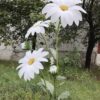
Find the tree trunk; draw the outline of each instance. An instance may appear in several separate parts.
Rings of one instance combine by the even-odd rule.
[[[87,50],[86,55],[85,68],[90,69],[91,61],[92,52],[95,45],[95,39],[94,30],[92,29],[90,29],[89,36],[88,46]]]
[[[94,43],[91,41],[88,45],[88,46],[87,50],[86,55],[85,68],[90,69],[91,61],[92,52],[94,47],[95,43]]]
[[[95,31],[94,24],[93,20],[94,22],[93,17],[93,13],[92,15],[93,11],[93,7],[94,3],[95,0],[91,0],[91,1],[88,7],[87,11],[87,15],[85,17],[89,25],[89,35],[88,42],[88,46],[87,50],[86,55],[85,68],[90,69],[91,59],[92,52],[96,41],[95,40]],[[83,2],[83,8],[85,5],[85,0]]]

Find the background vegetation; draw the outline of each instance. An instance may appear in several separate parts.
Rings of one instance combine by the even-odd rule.
[[[16,70],[17,63],[12,61],[10,62],[0,61],[0,100],[48,100],[47,94],[41,90],[40,89],[40,88],[36,86],[36,82],[38,82],[39,77],[37,77],[37,80],[33,80],[30,82],[26,82],[18,77]],[[62,81],[59,80],[57,81],[58,85],[59,85],[57,89],[59,90],[58,93],[64,91],[62,90],[66,90],[70,92],[70,96],[68,100],[100,100],[100,81],[96,79],[97,73],[100,75],[100,71],[90,72],[83,70],[77,67],[71,67],[65,66],[65,70],[66,69],[64,74],[66,77],[66,79]],[[51,81],[52,82],[49,77],[44,70],[45,78]],[[47,67],[49,66],[44,66]],[[62,67],[64,67],[63,65]],[[36,92],[37,91],[39,92]]]
[[[44,4],[41,0],[0,0],[0,34],[0,43],[3,42],[5,42],[6,46],[8,44],[12,44],[16,43],[20,40],[21,41],[25,41],[24,36],[28,28],[35,22],[40,19],[44,19],[45,18],[41,15],[41,11]],[[78,34],[77,35],[77,30],[81,29],[87,32],[86,37],[88,39],[84,39],[86,44],[87,44],[87,48],[86,57],[85,68],[90,68],[91,59],[91,55],[94,47],[96,43],[100,40],[100,9],[100,1],[98,0],[83,0],[83,7],[87,12],[87,14],[85,15],[83,15],[83,22],[81,22],[79,27],[76,27],[74,24],[73,26],[62,30],[63,33],[66,33],[62,35],[61,33],[60,38],[60,40],[63,41],[68,41],[73,38],[74,39]],[[33,42],[33,46],[31,47],[35,48],[35,42],[34,38],[36,38],[36,36],[33,36],[35,37],[29,39],[34,40]],[[14,31],[9,30],[9,27],[14,27],[15,29],[16,30],[12,30]]]

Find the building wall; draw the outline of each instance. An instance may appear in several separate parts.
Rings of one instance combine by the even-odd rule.
[[[0,59],[3,60],[10,60],[13,52],[13,50],[11,46],[7,46],[7,47],[3,45],[5,44],[1,44],[0,47]]]
[[[59,49],[59,50],[61,53],[62,54],[69,51],[73,51],[75,48],[80,52],[81,52],[83,60],[84,59],[85,59],[86,48],[88,48],[82,43],[85,36],[85,32],[84,35],[82,31],[79,31],[79,35],[74,39],[77,41],[71,40],[68,44],[67,42],[63,43],[60,44]],[[22,50],[21,46],[19,45],[21,44],[16,45],[16,50],[13,49],[11,45],[9,46],[4,46],[4,45],[3,43],[0,47],[0,60],[15,60],[17,61],[24,56],[25,52],[25,50]],[[50,33],[48,37],[45,33],[45,35],[44,38],[41,36],[38,36],[37,39],[37,44],[36,48],[38,48],[42,47],[46,48],[45,42],[44,39],[45,37],[46,40],[49,48],[50,47],[54,47],[55,39],[55,33],[51,33],[51,35]],[[94,62],[95,58],[96,47],[95,49],[94,47],[94,54],[93,52],[92,62]]]

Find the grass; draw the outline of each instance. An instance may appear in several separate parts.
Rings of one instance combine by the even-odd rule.
[[[29,83],[30,82],[25,82],[25,81],[19,78],[16,69],[17,63],[15,62],[0,61],[0,100],[48,100],[47,96],[46,98],[46,93],[44,93],[40,91],[39,90],[38,92],[39,88],[36,86],[36,82],[39,81],[39,77],[37,77],[37,80],[34,80]],[[65,71],[66,80],[61,81],[57,81],[58,85],[61,83],[64,85],[60,85],[57,89],[57,94],[59,94],[64,91],[66,90],[70,92],[70,98],[67,100],[100,100],[100,81],[98,80],[96,80],[95,74],[93,72],[89,72],[78,68],[68,67],[67,67]],[[45,78],[49,80],[50,80],[46,72],[44,72],[45,74]],[[34,91],[38,91],[36,93],[34,93]],[[30,87],[31,85],[31,89]],[[95,72],[96,74],[96,71]]]

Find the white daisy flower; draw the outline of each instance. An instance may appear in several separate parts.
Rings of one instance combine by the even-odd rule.
[[[43,8],[42,13],[45,14],[46,14],[46,18],[51,18],[51,22],[54,23],[59,21],[60,22],[61,22],[62,27],[66,27],[67,25],[71,26],[73,23],[74,21],[77,26],[79,25],[79,21],[82,21],[82,17],[81,12],[86,13],[86,11],[78,5],[76,5],[82,3],[82,1],[80,0],[50,0],[53,2],[46,4],[47,5]]]
[[[57,72],[57,66],[55,65],[51,65],[53,66],[50,66],[49,72],[52,74],[58,73]]]
[[[44,21],[40,21],[36,22],[33,26],[29,28],[25,36],[25,38],[28,38],[30,34],[33,35],[36,33],[38,34],[39,33],[43,33],[41,34],[45,33],[45,27],[49,27],[50,21],[51,20],[48,20]]]
[[[19,64],[20,63],[22,64],[20,65],[16,68],[20,70],[19,71],[18,74],[20,78],[24,77],[24,80],[27,80],[25,81],[33,79],[35,75],[35,74],[39,74],[39,70],[42,70],[44,68],[41,62],[48,62],[48,60],[44,57],[48,55],[48,52],[47,51],[43,51],[43,48],[38,49],[40,50],[34,50],[33,52],[29,51],[27,51],[25,57],[19,60]]]

